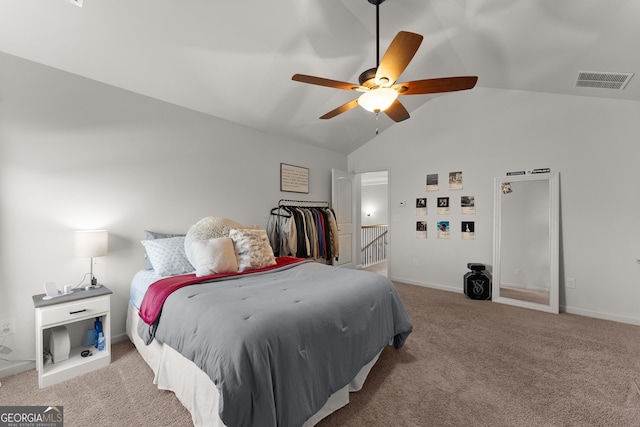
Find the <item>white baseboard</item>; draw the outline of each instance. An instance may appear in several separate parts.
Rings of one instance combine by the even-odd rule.
[[[18,361],[16,362],[4,362],[9,364],[8,366],[0,367],[0,378],[4,378],[24,372],[35,369],[35,361]]]
[[[565,306],[561,306],[560,310],[567,313],[596,318],[604,320],[608,320],[612,321],[640,326],[640,318],[636,318],[600,312],[597,311]]]
[[[560,311],[572,314],[612,321],[640,326],[640,318],[623,316],[591,310],[584,309],[567,306],[560,306]],[[437,284],[420,282],[408,279],[396,277],[388,277],[393,281],[415,285],[430,288],[447,291],[458,293],[465,293],[462,288]]]
[[[35,361],[20,361],[10,362],[2,361],[2,363],[8,366],[0,366],[0,379],[4,378],[34,369],[35,369]],[[113,344],[130,339],[124,332],[114,336],[112,336],[112,344]]]
[[[458,293],[465,293],[461,286],[460,288],[451,286],[429,283],[415,281],[410,279],[395,277],[389,277],[390,280],[419,286],[436,289],[453,292]]]
[[[122,333],[114,336],[112,336],[111,343],[113,344],[127,340],[129,340],[129,338],[125,332]]]

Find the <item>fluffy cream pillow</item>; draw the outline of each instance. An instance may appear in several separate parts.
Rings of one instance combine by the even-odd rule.
[[[187,259],[195,266],[196,262],[192,246],[194,241],[206,241],[213,238],[228,237],[230,229],[245,228],[243,225],[237,222],[226,218],[210,216],[202,219],[190,227],[185,237],[184,245]]]
[[[267,234],[265,230],[246,229],[233,229],[229,231],[229,236],[233,242],[235,252],[238,262],[238,271],[242,271],[262,268],[276,264],[274,254],[269,242]]]
[[[228,237],[222,237],[201,241],[194,241],[191,245],[195,263],[196,275],[198,277],[222,273],[232,273],[238,271],[238,264],[232,240]]]

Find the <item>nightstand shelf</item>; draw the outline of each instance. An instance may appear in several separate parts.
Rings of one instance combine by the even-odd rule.
[[[36,346],[36,367],[38,371],[38,381],[41,388],[87,373],[99,368],[109,366],[111,359],[110,302],[111,291],[104,286],[99,288],[86,290],[82,289],[69,294],[46,300],[43,294],[32,296],[35,308]],[[69,358],[52,364],[44,365],[44,350],[48,347],[46,340],[52,328],[63,325],[68,329],[70,344]],[[95,318],[101,319],[105,342],[105,347],[104,351],[99,351],[93,346],[84,346],[84,335],[87,330],[92,330]],[[85,357],[80,356],[83,350],[89,350],[93,355]]]

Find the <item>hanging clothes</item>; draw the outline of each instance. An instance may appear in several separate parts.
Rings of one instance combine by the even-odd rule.
[[[294,256],[297,252],[297,241],[296,224],[294,216],[285,208],[280,207],[272,209],[267,225],[267,229],[268,237],[272,247],[275,256],[279,256],[287,254],[291,251]]]
[[[267,225],[267,231],[272,248],[276,256],[293,256],[305,258],[321,259],[331,263],[333,259],[338,259],[339,254],[337,220],[334,211],[328,206],[328,202],[313,202],[281,200],[278,207],[272,209]]]

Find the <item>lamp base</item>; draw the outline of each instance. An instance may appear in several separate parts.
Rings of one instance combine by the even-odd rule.
[[[91,273],[91,284],[85,287],[86,290],[99,288],[103,286],[103,285],[97,283],[97,280],[95,276],[94,277],[92,271]]]

